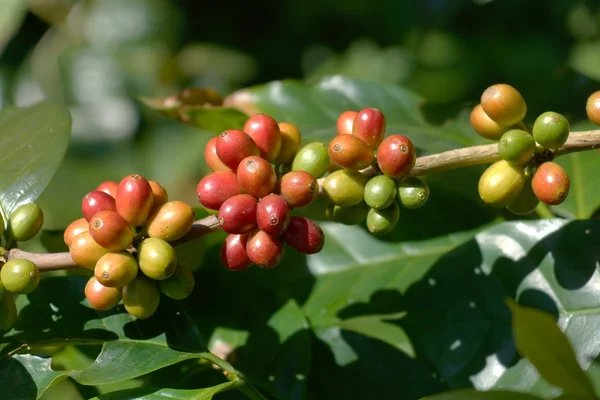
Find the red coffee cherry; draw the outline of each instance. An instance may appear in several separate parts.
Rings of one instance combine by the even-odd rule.
[[[280,152],[281,144],[281,134],[280,129],[276,121],[270,116],[263,114],[256,114],[248,119],[245,124],[243,130],[245,132],[254,140],[260,151],[260,156],[270,162],[274,162]]]
[[[82,213],[85,219],[89,221],[97,212],[106,210],[109,211],[116,211],[115,199],[108,194],[104,192],[96,190],[88,193],[85,195],[82,201]]]
[[[225,165],[219,158],[216,151],[216,147],[217,137],[212,137],[207,143],[204,150],[204,158],[208,166],[213,172],[220,171],[231,171],[230,168]]]
[[[269,163],[263,158],[255,156],[250,156],[241,161],[237,169],[237,176],[240,186],[251,195],[260,198],[265,196],[273,192],[277,184],[277,177],[275,172]]]
[[[243,159],[249,156],[259,156],[260,154],[259,148],[252,138],[246,133],[240,130],[233,129],[222,132],[218,137],[215,145],[217,154],[222,163],[233,171],[236,171],[239,164]]]
[[[240,234],[256,228],[256,208],[258,202],[256,198],[248,194],[241,194],[232,197],[224,202],[219,209],[218,218],[220,224],[224,232],[235,234]]]
[[[539,166],[534,175],[531,183],[533,191],[540,201],[550,205],[557,205],[562,203],[567,198],[570,187],[570,179],[566,171],[559,165],[553,162],[545,162]]]
[[[116,210],[123,218],[127,223],[133,226],[140,226],[144,224],[152,210],[154,200],[152,188],[149,182],[141,176],[136,174],[132,174],[125,177],[119,184],[116,197]]]
[[[89,232],[96,243],[109,250],[115,252],[125,250],[132,244],[134,235],[133,230],[123,217],[116,212],[112,211],[100,211],[90,219],[89,228]]]
[[[332,162],[348,170],[357,171],[366,168],[373,162],[374,158],[373,150],[363,141],[354,136],[344,134],[336,136],[332,139],[328,147],[328,152]]]
[[[342,135],[343,134],[347,134],[351,135],[353,128],[353,123],[355,118],[358,112],[349,110],[340,114],[337,121],[337,130],[338,134]]]
[[[281,179],[279,190],[280,194],[292,208],[296,208],[305,206],[313,202],[318,197],[319,189],[319,185],[316,179],[309,173],[301,170],[287,172]]]
[[[101,311],[106,311],[115,307],[122,299],[122,292],[121,288],[116,288],[103,286],[93,275],[88,281],[85,287],[84,292],[87,299],[93,309]]]
[[[221,248],[220,256],[222,264],[229,270],[233,271],[237,271],[245,269],[251,266],[252,262],[248,257],[246,250],[246,246],[249,237],[249,233],[244,233],[242,234],[231,234],[227,236]]]
[[[83,232],[89,231],[89,222],[85,218],[81,218],[72,222],[66,229],[64,233],[64,241],[67,246],[70,247],[73,241],[76,236]]]
[[[230,171],[219,171],[208,175],[201,179],[197,187],[197,197],[201,204],[208,209],[217,210],[220,208],[224,201],[236,195],[244,193],[244,191],[240,185],[236,174]]]
[[[156,181],[149,181],[150,186],[153,194],[153,211],[164,204],[168,202],[168,194],[165,188]]]
[[[291,215],[291,208],[282,196],[274,194],[270,194],[259,201],[257,206],[256,217],[258,228],[267,233],[273,236],[281,236],[286,229],[289,223]]]
[[[117,190],[118,184],[118,183],[114,181],[105,181],[100,184],[95,190],[104,192],[108,194],[115,199]]]
[[[383,140],[386,127],[386,121],[382,112],[375,108],[366,108],[358,112],[353,122],[352,133],[351,134],[367,143],[372,149],[377,149]]]
[[[246,246],[248,257],[252,262],[262,268],[268,269],[277,266],[282,260],[284,252],[284,241],[277,237],[270,235],[263,231],[259,230],[255,230],[251,234]]]
[[[81,267],[93,270],[97,262],[101,257],[110,251],[99,245],[92,237],[89,231],[85,231],[76,236],[72,242],[69,251],[71,257],[76,264]]]
[[[282,236],[291,247],[304,254],[314,254],[320,252],[324,245],[325,237],[323,232],[317,223],[305,217],[294,216],[291,219],[287,229]]]
[[[387,176],[393,178],[399,178],[405,175],[414,167],[416,160],[416,153],[412,142],[406,137],[402,135],[396,134],[387,137],[381,144],[377,152],[377,160],[380,170]]]

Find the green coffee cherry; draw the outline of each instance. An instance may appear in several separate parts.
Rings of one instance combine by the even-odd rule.
[[[365,201],[368,206],[375,209],[383,209],[389,207],[394,201],[396,194],[396,183],[390,178],[385,175],[380,175],[369,179],[365,187],[364,196]]]
[[[158,284],[161,292],[162,292],[169,297],[176,300],[182,300],[188,297],[192,293],[195,283],[194,276],[191,271],[181,264],[178,264],[176,269],[172,276],[165,280],[159,281]]]
[[[160,294],[157,283],[146,277],[139,275],[128,285],[123,288],[123,303],[128,313],[133,316],[140,319],[146,319],[156,312],[160,301]]]
[[[44,216],[42,211],[36,203],[29,203],[21,206],[14,210],[9,219],[9,233],[11,237],[18,241],[25,241],[31,239],[38,233],[42,226],[44,220]]]
[[[524,167],[517,165],[513,165],[503,160],[493,163],[481,176],[478,187],[479,195],[483,201],[493,207],[500,208],[506,207],[514,201],[520,193],[525,183],[525,178]]]
[[[514,129],[504,133],[499,142],[498,147],[499,155],[508,162],[514,164],[527,164],[532,158],[536,149],[536,144],[532,135],[522,130]]]
[[[139,245],[137,255],[139,267],[146,276],[155,280],[163,280],[172,275],[175,270],[177,263],[177,259],[175,251],[171,245],[162,239],[154,238],[147,238]]]
[[[535,209],[539,203],[539,200],[534,193],[532,188],[531,181],[527,181],[524,186],[517,198],[507,207],[508,210],[517,215],[525,215],[530,213],[535,210]]]
[[[292,170],[302,170],[310,173],[313,177],[318,178],[325,174],[329,168],[331,161],[328,153],[328,149],[325,144],[318,142],[314,142],[306,145],[300,149],[294,158],[292,165]]]
[[[0,279],[6,290],[13,293],[22,294],[26,294],[31,292],[36,289],[39,284],[40,274],[36,265],[31,261],[24,259],[15,259],[5,263],[0,272]]]
[[[418,177],[406,177],[401,180],[398,185],[398,200],[403,207],[410,209],[416,209],[422,207],[428,200],[430,193],[430,189],[425,181]]]
[[[368,230],[375,235],[382,235],[391,232],[399,220],[399,206],[394,202],[390,207],[381,210],[371,209],[368,214],[366,222]]]
[[[326,216],[329,220],[346,225],[357,225],[363,222],[367,217],[370,207],[364,202],[362,202],[357,205],[349,207],[341,207],[330,203],[326,209]]]
[[[568,121],[565,117],[560,114],[553,112],[545,112],[537,118],[533,126],[533,136],[535,141],[547,149],[557,149],[564,145],[568,138],[570,129]]]
[[[1,280],[0,281],[0,300],[1,302],[4,297],[6,292],[6,291],[4,286]]]
[[[339,170],[330,174],[323,183],[323,187],[325,194],[330,201],[336,205],[343,207],[350,207],[361,203],[364,199],[364,191],[368,178],[363,174],[357,171]]]
[[[0,302],[0,331],[8,331],[14,326],[17,321],[17,309],[13,297],[10,293],[6,293],[4,297]]]

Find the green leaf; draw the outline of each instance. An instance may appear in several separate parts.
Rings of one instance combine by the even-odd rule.
[[[2,174],[0,174],[0,205],[5,214],[9,215],[17,207],[22,204],[35,201],[49,183],[60,164],[68,146],[71,126],[71,118],[66,107],[48,103],[42,103],[32,107],[23,109],[9,108],[0,112],[0,165],[2,165]]]
[[[583,75],[584,75],[593,80],[600,81],[600,73],[598,70],[597,66],[600,62],[600,41],[581,41],[573,45],[569,59],[569,64],[574,70]]]
[[[515,341],[517,348],[522,355],[528,358],[540,373],[548,382],[561,388],[567,393],[595,398],[595,393],[588,377],[582,370],[567,339],[557,326],[553,317],[545,312],[527,307],[520,306],[510,300],[508,304],[513,314],[513,329]]]
[[[503,391],[477,392],[476,390],[460,390],[444,393],[423,398],[422,400],[538,400],[541,398],[538,397],[522,393]]]
[[[555,208],[569,217],[581,219],[591,218],[600,206],[600,179],[596,176],[600,170],[600,156],[596,150],[578,152],[557,158],[556,162],[564,168],[570,177],[571,185],[568,197],[562,204]]]
[[[211,400],[216,394],[224,392],[235,387],[233,382],[226,382],[219,385],[207,388],[188,390],[156,388],[140,388],[118,391],[109,393],[96,397],[90,400],[167,400]]]

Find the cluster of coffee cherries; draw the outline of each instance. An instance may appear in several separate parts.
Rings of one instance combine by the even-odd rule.
[[[475,131],[485,138],[498,141],[498,150],[501,160],[491,165],[481,176],[478,187],[480,196],[484,202],[494,207],[507,209],[517,215],[524,215],[533,211],[540,201],[550,205],[557,205],[562,203],[569,193],[570,181],[568,174],[560,165],[552,162],[553,151],[563,146],[569,137],[570,127],[566,118],[559,113],[548,111],[538,116],[531,129],[523,123],[527,108],[525,101],[519,92],[511,86],[504,84],[496,84],[486,89],[482,94],[481,103],[472,110],[470,121]]]
[[[103,182],[93,191],[85,195],[82,201],[82,211],[83,217],[72,222],[64,232],[64,241],[74,262],[79,266],[94,271],[85,288],[85,295],[92,308],[103,311],[113,308],[121,301],[129,314],[141,319],[148,318],[157,310],[160,299],[160,292],[176,300],[184,299],[190,294],[194,286],[194,275],[184,266],[178,263],[175,251],[171,243],[183,237],[191,230],[195,217],[195,211],[183,201],[169,201],[167,191],[157,182],[148,180],[137,174],[125,176],[119,183],[112,181]]]

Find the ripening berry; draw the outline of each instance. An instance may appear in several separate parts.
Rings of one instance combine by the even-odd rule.
[[[100,311],[106,311],[115,307],[122,299],[122,292],[121,288],[111,287],[107,287],[103,285],[93,276],[87,282],[84,290],[85,296],[93,309]]]
[[[566,171],[559,165],[553,162],[545,162],[538,167],[532,179],[532,189],[533,191],[540,201],[550,205],[557,205],[562,203],[567,198],[570,187],[570,179]]]
[[[287,165],[291,164],[295,156],[300,149],[301,145],[301,134],[298,128],[294,124],[283,122],[278,124],[281,134],[281,147],[278,155],[275,161],[275,164],[280,164]]]
[[[281,149],[282,141],[280,129],[276,121],[270,116],[263,114],[256,114],[248,119],[245,124],[243,130],[245,132],[254,140],[260,151],[260,156],[270,162],[274,162],[276,159]]]
[[[8,235],[17,241],[25,241],[34,237],[40,230],[43,224],[44,219],[44,215],[40,207],[34,203],[31,203],[22,205],[13,211],[8,222]]]
[[[516,89],[509,85],[505,84],[497,84],[487,88],[483,93],[481,99],[481,104],[484,111],[491,119],[504,126],[509,126],[522,121],[525,116],[527,109],[526,103],[521,95]]]
[[[553,112],[545,112],[538,117],[534,123],[532,131],[533,137],[537,143],[547,149],[557,149],[564,145],[568,138],[570,130],[569,124],[566,118],[560,114]]]
[[[216,147],[217,137],[212,137],[207,143],[204,150],[204,159],[211,171],[215,172],[218,171],[230,171],[232,170],[219,159],[216,151]]]
[[[384,175],[380,175],[369,179],[365,187],[364,196],[365,201],[368,206],[377,209],[383,209],[389,207],[394,201],[396,197],[396,183],[390,178]]]
[[[301,170],[310,173],[313,177],[318,178],[325,174],[328,170],[331,163],[328,152],[327,146],[319,142],[313,142],[304,146],[299,150],[294,159],[292,165],[292,170],[294,171]]]
[[[83,197],[82,202],[82,213],[85,219],[88,221],[99,211],[116,211],[116,206],[115,199],[111,196],[105,192],[96,190],[88,193]]]
[[[97,262],[101,257],[109,252],[109,251],[94,241],[89,231],[85,231],[77,235],[72,242],[69,250],[71,257],[78,266],[92,270],[94,269]]]
[[[410,209],[416,209],[421,207],[428,201],[430,190],[426,182],[418,177],[405,177],[398,183],[398,200],[403,207]]]
[[[152,189],[148,181],[140,175],[133,174],[125,177],[119,184],[116,197],[116,210],[124,219],[127,223],[133,226],[140,226],[144,224],[152,210],[153,202],[154,202]]]
[[[89,232],[96,243],[112,252],[125,250],[132,244],[134,236],[133,230],[123,217],[116,212],[112,211],[100,211],[92,217],[89,223]]]
[[[210,174],[201,179],[197,186],[197,197],[201,204],[205,207],[212,210],[217,210],[220,208],[224,201],[236,195],[244,193],[244,191],[240,185],[236,174],[230,171],[218,171]]]
[[[533,212],[539,203],[539,200],[533,191],[532,186],[530,181],[527,181],[524,186],[517,198],[509,205],[507,207],[508,210],[517,215],[525,215]]]
[[[148,277],[155,280],[162,280],[166,279],[173,274],[177,264],[177,257],[174,248],[164,240],[156,238],[147,238],[138,246],[137,259],[140,270]]]
[[[240,234],[256,228],[256,212],[258,201],[256,198],[248,194],[241,194],[232,197],[224,202],[220,208],[219,208],[218,219],[223,231],[234,234]]]
[[[483,201],[493,207],[500,208],[506,207],[510,204],[517,198],[523,187],[525,182],[524,166],[516,165],[512,165],[506,161],[502,160],[493,164],[481,175],[478,187],[479,195]]]
[[[324,192],[329,201],[341,207],[350,207],[358,204],[364,200],[364,191],[368,178],[363,174],[356,171],[340,170],[332,173],[326,177],[323,186]]]
[[[532,135],[525,131],[516,129],[512,129],[503,134],[498,144],[498,151],[500,156],[509,163],[522,165],[527,163],[532,159],[536,149],[536,144]]]
[[[67,246],[70,247],[73,241],[76,236],[83,232],[89,231],[89,222],[85,218],[81,218],[72,222],[66,229],[64,233],[64,241]]]
[[[114,198],[116,198],[116,194],[118,186],[118,183],[114,181],[105,181],[98,185],[96,189],[94,190],[103,192],[109,195]]]
[[[291,215],[291,209],[286,200],[282,196],[275,194],[270,194],[270,195],[263,197],[258,203],[256,211],[256,220],[259,229],[273,236],[280,236],[288,226]]]
[[[168,194],[165,188],[156,181],[149,181],[150,186],[153,194],[153,204],[152,211],[156,210],[159,207],[168,202]]]
[[[352,131],[352,135],[362,140],[373,150],[377,149],[383,140],[386,128],[386,121],[382,112],[375,108],[366,108],[358,112],[353,122]]]
[[[269,163],[263,158],[255,156],[250,156],[241,161],[237,169],[237,176],[240,186],[249,194],[255,197],[260,198],[265,196],[273,192],[277,184],[277,175]]]
[[[242,234],[232,234],[228,235],[222,245],[220,253],[221,262],[228,270],[237,271],[245,269],[252,265],[252,261],[248,257],[246,246],[250,233],[244,233]]]
[[[596,91],[588,97],[586,105],[586,110],[588,118],[596,125],[600,125],[600,91]]]
[[[37,266],[29,260],[23,259],[15,259],[6,262],[0,271],[0,279],[6,291],[17,294],[25,294],[30,293],[38,287],[40,279],[40,273]]]
[[[218,157],[224,165],[233,171],[236,171],[239,164],[243,159],[249,156],[260,156],[260,151],[255,142],[247,133],[240,130],[232,129],[223,132],[218,136],[215,144]]]
[[[252,263],[266,269],[275,267],[281,262],[284,252],[284,241],[280,238],[267,234],[267,233],[257,229],[250,234],[246,247],[247,254]]]
[[[506,130],[506,127],[491,119],[485,112],[480,104],[476,105],[470,115],[470,123],[473,129],[481,136],[488,139],[493,140],[499,140],[503,134]]]
[[[94,271],[95,278],[104,286],[111,287],[122,287],[127,285],[138,275],[138,265],[134,256],[127,252],[118,252],[116,253],[108,253],[101,257],[96,264]]]
[[[337,131],[338,135],[347,134],[351,135],[352,133],[354,119],[355,119],[358,113],[359,112],[349,110],[341,113],[337,120]]]
[[[317,223],[305,217],[294,216],[291,219],[288,227],[283,236],[286,242],[294,249],[304,254],[315,254],[321,251],[324,245],[325,237],[323,232]]]
[[[382,142],[377,151],[377,160],[380,170],[387,176],[393,178],[399,178],[405,175],[414,167],[416,160],[416,153],[413,143],[405,136],[397,134],[389,136]]]
[[[147,220],[147,228],[148,236],[162,239],[168,242],[176,240],[184,236],[191,230],[195,217],[195,212],[189,205],[182,201],[172,201],[164,204],[154,211]]]
[[[146,319],[155,313],[158,308],[160,300],[160,293],[156,282],[141,275],[139,275],[128,285],[122,289],[123,303],[128,313],[133,316],[140,319]]]
[[[16,324],[18,315],[16,305],[13,296],[7,293],[0,302],[0,331],[8,331]]]
[[[399,207],[397,203],[393,203],[389,208],[377,210],[372,208],[367,215],[366,224],[368,229],[372,234],[379,235],[383,235],[391,232],[398,222],[399,218]]]
[[[194,276],[190,270],[181,264],[178,264],[174,273],[167,280],[158,281],[158,284],[160,291],[169,297],[176,300],[182,300],[188,297],[192,292],[195,285],[195,281]]]
[[[310,204],[318,197],[319,191],[319,185],[316,179],[308,172],[298,170],[300,171],[291,171],[282,176],[279,188],[280,195],[286,200],[290,207],[295,208],[302,207]]]
[[[346,225],[358,225],[365,221],[370,208],[365,202],[362,202],[357,205],[350,207],[342,207],[332,204],[328,204],[325,213],[326,217],[328,220]]]
[[[328,153],[332,162],[348,170],[358,171],[367,167],[373,162],[374,158],[373,150],[363,141],[352,135],[338,135],[333,138],[328,147]]]

